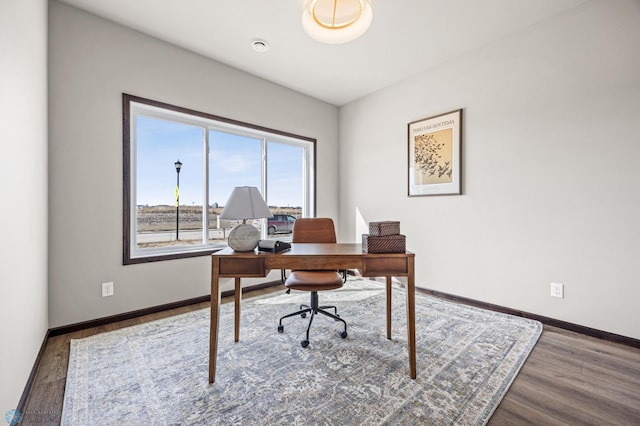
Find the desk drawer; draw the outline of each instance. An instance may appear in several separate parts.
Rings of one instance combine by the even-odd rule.
[[[265,277],[267,273],[265,262],[263,258],[254,257],[246,258],[221,257],[219,267],[219,275],[224,276],[260,277]]]
[[[375,256],[368,255],[363,260],[363,264],[362,275],[367,277],[388,276],[404,276],[408,275],[408,259],[404,256],[400,257],[384,256]]]

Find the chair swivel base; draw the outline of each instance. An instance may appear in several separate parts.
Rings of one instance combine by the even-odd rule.
[[[333,319],[342,322],[344,326],[343,330],[338,332],[339,336],[343,339],[347,337],[347,324],[337,313],[337,308],[334,306],[318,306],[318,295],[316,291],[311,292],[311,300],[310,305],[300,305],[300,310],[296,312],[286,315],[280,318],[278,328],[278,332],[281,333],[285,330],[282,324],[283,319],[299,315],[304,319],[309,312],[310,316],[306,331],[306,339],[301,341],[301,347],[306,348],[309,344],[309,333],[311,325],[316,314],[320,313]],[[332,314],[324,309],[333,309],[336,314]]]

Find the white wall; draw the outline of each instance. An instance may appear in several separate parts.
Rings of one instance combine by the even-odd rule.
[[[337,217],[337,159],[338,109],[332,106],[60,3],[52,1],[50,5],[50,67],[49,72],[50,152],[50,328],[204,295],[210,292],[210,258],[204,257],[122,266],[122,96],[123,92],[300,135],[317,138],[317,215]],[[115,295],[107,299],[100,296],[100,282],[115,281]]]
[[[400,220],[409,250],[416,252],[416,285],[488,302],[640,339],[640,267],[640,131],[640,3],[631,0],[611,2],[592,1],[568,13],[345,106],[340,109],[340,158],[349,159],[340,165],[340,239],[359,242],[365,223],[375,220]],[[407,197],[407,123],[414,121],[463,107],[463,196]],[[565,299],[551,299],[549,287],[552,281],[565,284]]]
[[[3,206],[0,210],[0,221],[3,225],[0,246],[0,300],[2,304],[0,312],[0,413],[3,417],[8,410],[16,408],[47,330],[47,76],[47,1],[0,0],[0,146],[2,193]]]

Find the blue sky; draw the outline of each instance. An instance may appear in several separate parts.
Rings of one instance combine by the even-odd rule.
[[[180,205],[201,205],[203,189],[203,128],[152,118],[137,115],[136,163],[137,171],[137,205],[175,205],[174,193],[177,175],[174,163],[179,159],[183,163],[180,174]],[[223,206],[235,186],[255,186],[261,189],[262,164],[261,140],[214,131],[210,131],[210,170],[209,174],[210,186],[209,202]],[[268,169],[268,204],[278,206],[301,206],[303,197],[302,180],[303,148],[279,143],[268,142],[267,147]]]

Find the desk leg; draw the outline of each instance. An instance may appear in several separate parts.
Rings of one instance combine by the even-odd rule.
[[[406,291],[407,330],[409,365],[409,374],[412,379],[416,379],[416,350],[415,327],[415,276],[414,257],[408,257],[408,273]]]
[[[242,294],[241,286],[240,284],[241,280],[240,277],[235,277],[235,299],[234,322],[234,341],[239,342],[240,322],[240,309]]]
[[[386,336],[390,341],[392,337],[391,333],[392,321],[392,277],[388,276],[386,278]]]
[[[219,258],[212,255],[211,285],[210,320],[210,337],[209,360],[209,383],[213,383],[215,380],[217,353],[218,339],[218,325],[219,321],[220,299],[219,276]]]

